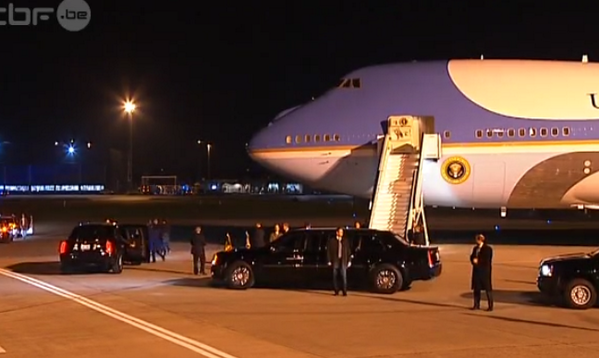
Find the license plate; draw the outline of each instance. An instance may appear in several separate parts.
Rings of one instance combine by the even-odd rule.
[[[91,245],[89,244],[82,244],[80,247],[81,250],[84,251],[89,250],[91,249]]]

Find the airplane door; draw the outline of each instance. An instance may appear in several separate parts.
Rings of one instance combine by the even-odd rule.
[[[505,190],[505,162],[494,161],[476,163],[473,167],[472,173],[473,179],[473,201],[475,206],[478,205],[482,206],[487,205],[497,205],[503,203],[507,200]]]

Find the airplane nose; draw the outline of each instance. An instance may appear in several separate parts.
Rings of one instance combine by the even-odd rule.
[[[246,150],[251,159],[257,162],[262,165],[266,164],[265,163],[264,156],[260,153],[265,149],[267,149],[269,145],[268,140],[269,136],[267,132],[268,132],[268,127],[262,129],[253,136],[247,146]]]
[[[266,132],[268,131],[268,127],[262,129],[252,136],[248,145],[247,148],[249,154],[255,153],[261,149],[264,149],[268,147],[268,142],[267,140],[268,136]]]

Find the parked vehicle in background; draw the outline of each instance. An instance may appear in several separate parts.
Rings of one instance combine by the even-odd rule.
[[[564,304],[568,307],[578,309],[586,309],[594,307],[597,303],[597,293],[599,289],[599,249],[588,253],[578,253],[556,256],[543,259],[540,264],[537,280],[537,284],[539,291],[558,303]]]

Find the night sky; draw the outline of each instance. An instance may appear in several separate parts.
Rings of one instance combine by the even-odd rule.
[[[119,102],[127,95],[133,96],[140,109],[134,116],[134,177],[163,168],[164,172],[194,177],[206,167],[206,149],[197,145],[197,139],[213,142],[211,166],[213,177],[239,178],[245,174],[259,175],[261,170],[246,157],[245,146],[252,134],[267,124],[280,111],[302,103],[332,87],[345,73],[363,66],[388,62],[459,58],[514,58],[578,60],[586,53],[591,61],[599,59],[599,22],[590,9],[583,13],[551,12],[545,7],[490,9],[474,8],[452,1],[441,7],[428,7],[397,1],[363,1],[353,7],[349,1],[300,2],[296,1],[160,2],[124,1],[88,1],[92,15],[91,23],[82,31],[74,33],[65,31],[54,18],[35,27],[0,27],[0,141],[9,141],[0,150],[0,163],[51,163],[59,158],[53,142],[74,139],[83,145],[89,140],[95,153],[106,153],[110,147],[126,151],[128,147],[128,127]],[[59,0],[38,1],[13,0],[16,5],[58,7]],[[199,167],[201,154],[204,168]]]

